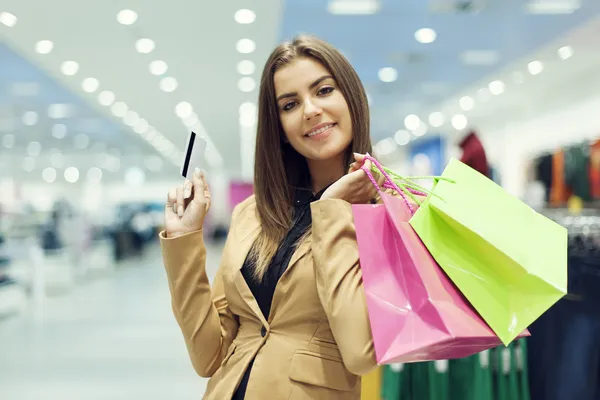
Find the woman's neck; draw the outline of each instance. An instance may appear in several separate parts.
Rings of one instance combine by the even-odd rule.
[[[337,157],[326,160],[307,160],[309,171],[310,171],[313,193],[317,193],[326,187],[339,179],[345,174],[347,169],[343,164],[344,155],[342,154]]]

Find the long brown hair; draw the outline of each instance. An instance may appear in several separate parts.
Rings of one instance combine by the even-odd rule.
[[[343,55],[331,45],[315,37],[302,35],[281,44],[272,52],[265,65],[261,78],[258,109],[258,122],[255,155],[254,178],[255,194],[258,217],[261,224],[261,231],[251,251],[251,256],[255,263],[254,277],[258,280],[262,279],[277,248],[291,227],[292,219],[294,189],[300,187],[310,187],[310,175],[306,159],[284,141],[285,136],[279,117],[274,81],[274,75],[277,70],[301,57],[309,57],[319,62],[330,71],[348,105],[352,123],[353,138],[345,156],[345,166],[350,164],[353,152],[362,153],[371,152],[369,109],[366,93],[357,73]]]

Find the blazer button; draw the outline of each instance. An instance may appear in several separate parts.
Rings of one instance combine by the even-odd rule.
[[[264,337],[266,336],[267,331],[265,327],[263,326],[261,329],[261,336]]]

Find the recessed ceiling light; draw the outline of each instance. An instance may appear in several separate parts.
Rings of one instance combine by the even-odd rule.
[[[237,68],[238,73],[242,74],[243,75],[250,75],[254,73],[255,71],[255,65],[252,61],[248,60],[243,60],[238,63]]]
[[[126,114],[123,120],[125,124],[131,127],[135,125],[139,122],[140,118],[138,113],[132,110],[129,110]]]
[[[35,47],[35,51],[40,54],[46,54],[50,53],[53,49],[54,45],[52,41],[48,40],[41,40],[36,43]]]
[[[113,92],[105,90],[105,91],[100,92],[98,96],[98,100],[100,104],[106,106],[110,106],[115,100],[115,96]]]
[[[134,10],[125,9],[120,11],[117,15],[117,21],[122,24],[125,25],[131,25],[136,22],[138,18],[138,14]]]
[[[179,103],[178,103],[175,108],[175,112],[178,117],[182,119],[189,117],[193,112],[193,108],[191,104],[188,102],[183,101]]]
[[[421,122],[420,118],[417,115],[411,114],[405,118],[404,123],[406,128],[411,131],[415,131],[419,126]]]
[[[71,115],[72,111],[72,106],[69,104],[59,103],[55,103],[48,106],[48,117],[55,119],[62,119],[67,118]]]
[[[46,167],[42,172],[42,177],[44,181],[48,183],[52,183],[56,180],[57,174],[55,169],[51,167]]]
[[[89,78],[85,78],[82,82],[82,89],[86,92],[91,93],[95,92],[98,88],[99,86],[99,82],[96,78],[88,77]]]
[[[239,114],[256,114],[257,112],[257,107],[255,103],[249,102],[245,102],[240,105],[239,110]]]
[[[403,146],[409,143],[410,141],[410,134],[408,131],[404,130],[400,130],[395,133],[394,138],[397,144],[401,146]]]
[[[141,134],[145,132],[149,129],[149,123],[144,119],[140,119],[137,124],[133,127],[134,132]]]
[[[23,114],[22,120],[23,124],[27,125],[28,126],[32,126],[34,125],[38,122],[39,118],[38,114],[34,111],[28,111]]]
[[[397,144],[395,140],[391,138],[387,138],[378,142],[375,147],[377,152],[379,156],[385,156],[393,153],[397,148]]]
[[[15,141],[15,135],[13,134],[7,134],[3,136],[2,142],[3,146],[8,149],[10,149],[14,147]]]
[[[13,27],[17,22],[17,17],[14,15],[8,12],[0,12],[0,22],[8,27]]]
[[[429,124],[434,127],[441,127],[444,123],[444,115],[440,112],[435,112],[429,115]]]
[[[538,61],[533,61],[528,64],[528,71],[533,75],[537,75],[541,73],[544,69],[544,66],[542,62]]]
[[[166,78],[162,78],[159,84],[160,88],[165,92],[172,92],[176,90],[178,86],[177,80],[175,78],[171,77],[164,77]]]
[[[254,41],[250,39],[246,38],[237,41],[236,46],[237,51],[243,54],[247,54],[252,53],[256,50],[256,45]]]
[[[67,128],[66,125],[62,124],[54,124],[52,128],[52,136],[58,139],[62,139],[66,136],[67,132]]]
[[[437,34],[435,30],[428,28],[422,28],[424,29],[420,29],[415,32],[415,39],[419,42],[424,44],[428,44],[433,42],[437,39]]]
[[[146,54],[147,54],[153,51],[155,47],[155,42],[148,38],[143,38],[138,40],[137,40],[135,45],[136,49],[139,53]]]
[[[236,22],[240,24],[250,24],[254,22],[256,18],[256,14],[252,11],[247,9],[240,9],[235,13],[234,17]]]
[[[29,143],[26,150],[28,155],[32,157],[36,157],[41,153],[42,147],[40,143],[35,141]]]
[[[505,92],[505,87],[506,87],[505,83],[499,80],[495,80],[497,81],[492,81],[488,86],[489,92],[493,95],[499,95]]]
[[[581,7],[581,0],[558,0],[548,1],[534,0],[530,0],[525,6],[528,12],[532,14],[543,15],[549,15],[572,14]]]
[[[74,144],[75,148],[80,149],[82,150],[87,148],[90,142],[90,140],[88,136],[84,134],[79,134],[75,136],[74,140]]]
[[[389,67],[383,67],[385,68],[381,68],[378,72],[378,77],[382,82],[391,83],[389,82],[394,82],[397,78],[397,71],[395,68]]]
[[[461,108],[465,111],[469,111],[473,109],[474,105],[474,100],[472,97],[468,96],[464,96],[459,100],[459,104]]]
[[[66,61],[61,64],[61,70],[64,75],[70,76],[74,75],[78,72],[79,68],[79,64],[77,62],[73,61]]]
[[[572,57],[574,54],[573,48],[569,46],[565,46],[558,49],[558,53],[559,57],[563,60],[566,60]]]
[[[124,117],[127,113],[128,109],[128,107],[125,103],[121,102],[117,102],[112,105],[111,110],[115,116],[120,118]]]
[[[154,60],[156,61],[152,61],[149,65],[149,69],[152,74],[158,76],[162,75],[167,72],[168,67],[165,61],[159,60]]]
[[[191,128],[195,126],[199,122],[199,118],[197,114],[193,112],[189,115],[189,116],[183,119],[183,123],[187,126],[185,127]]]
[[[466,116],[462,115],[458,114],[460,115],[455,115],[452,119],[452,126],[457,130],[462,130],[466,128],[468,124],[468,120],[467,120]]]
[[[239,117],[239,122],[240,126],[247,128],[254,128],[257,122],[257,116],[254,114],[246,113],[248,114],[240,114]]]
[[[97,167],[93,167],[88,170],[87,174],[87,178],[90,183],[98,183],[101,181],[102,177],[102,170]]]
[[[488,88],[482,88],[478,90],[478,97],[481,102],[486,102],[490,100],[492,96]]]
[[[462,62],[467,65],[476,66],[489,66],[497,64],[500,60],[500,53],[495,50],[469,50],[461,53],[460,58]]]
[[[78,181],[79,177],[79,170],[75,167],[68,167],[65,171],[64,173],[64,177],[66,181],[70,183],[74,183]]]
[[[379,11],[380,5],[378,0],[330,0],[328,4],[328,10],[331,14],[342,15],[366,15],[373,14]]]
[[[238,82],[238,87],[240,91],[245,92],[250,92],[254,90],[256,86],[254,79],[250,77],[242,77]]]

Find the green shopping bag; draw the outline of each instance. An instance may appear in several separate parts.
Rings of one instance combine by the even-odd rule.
[[[567,293],[567,230],[536,212],[481,174],[456,159],[452,159],[437,183],[409,222],[437,262],[499,337],[506,346],[527,328],[530,324]]]

